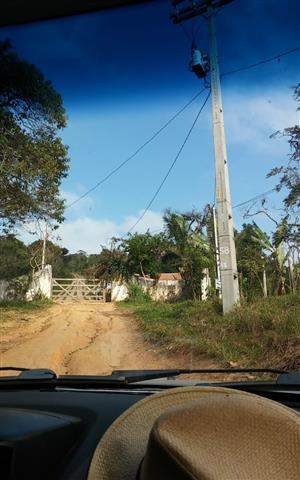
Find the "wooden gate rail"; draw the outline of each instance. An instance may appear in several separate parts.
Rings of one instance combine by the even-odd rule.
[[[52,279],[52,298],[54,301],[61,302],[69,301],[78,302],[87,301],[96,303],[100,301],[104,302],[106,299],[106,286],[105,282],[97,280],[73,277],[74,278],[61,278],[57,277]]]

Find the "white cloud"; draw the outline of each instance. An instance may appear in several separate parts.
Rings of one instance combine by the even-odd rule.
[[[125,217],[120,223],[105,219],[97,219],[86,216],[82,216],[74,220],[66,221],[55,231],[49,231],[49,238],[54,242],[66,247],[72,253],[82,249],[88,253],[98,253],[102,245],[108,246],[112,237],[125,235],[143,213],[142,209],[135,215],[130,215]],[[162,214],[149,210],[133,231],[142,233],[149,229],[152,232],[156,232],[162,229],[163,225]],[[43,236],[36,223],[28,223],[24,228],[20,229],[18,237],[26,243],[30,243]]]
[[[149,229],[152,233],[163,228],[163,223],[162,214],[150,210],[145,213],[145,215],[133,230],[133,232],[143,233]],[[144,212],[144,210],[140,210],[137,215],[133,215],[127,216],[121,226],[123,232],[127,232],[137,221]]]
[[[86,217],[81,217],[73,221],[67,221],[60,226],[57,232],[60,238],[60,244],[67,248],[71,252],[75,252],[79,250],[83,250],[89,253],[95,253],[99,252],[101,245],[108,245],[110,238],[118,234],[118,227],[116,223],[106,219],[95,219],[85,216]]]
[[[123,221],[119,223],[106,219],[94,219],[87,216],[81,217],[73,221],[68,221],[61,225],[57,232],[60,238],[60,243],[70,251],[75,252],[79,250],[83,250],[89,253],[94,253],[99,252],[101,245],[109,245],[110,239],[114,236],[121,236],[127,233],[130,228],[138,219],[144,210],[140,210],[137,215],[128,215]],[[161,229],[163,225],[162,216],[159,212],[148,211],[134,230],[140,233],[144,232],[148,229],[153,232]]]
[[[268,139],[271,134],[286,127],[297,123],[297,118],[296,107],[290,91],[283,95],[272,91],[264,91],[258,94],[247,92],[237,92],[226,97],[225,108],[225,118],[227,137],[229,143],[251,143],[251,148],[263,150],[277,150],[279,141]]]
[[[44,238],[43,237],[43,232],[44,226],[38,222],[28,222],[24,224],[18,229],[16,231],[17,236],[25,243],[27,244],[31,243],[36,240]]]
[[[71,206],[70,207],[70,211],[76,212],[78,214],[82,214],[87,211],[91,209],[94,205],[94,201],[91,197],[87,195],[87,196],[83,198],[78,202]],[[81,193],[76,193],[64,190],[61,191],[61,196],[66,202],[66,206],[70,205],[81,197],[81,196],[84,191]]]

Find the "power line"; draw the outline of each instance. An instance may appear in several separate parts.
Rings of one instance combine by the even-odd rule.
[[[234,208],[238,208],[245,205],[249,203],[261,199],[259,198],[263,198],[268,195],[269,195],[277,190],[275,189],[277,188],[273,188],[273,189],[267,191],[263,193],[259,194],[256,196],[248,200],[238,204],[232,207]]]
[[[110,172],[92,187],[79,197],[65,207],[67,209],[71,207],[80,201],[108,180],[112,176],[116,173],[126,164],[132,159],[144,148],[153,140],[179,116],[184,111],[201,95],[206,88],[205,88],[196,94],[158,130],[145,142],[132,154],[122,162],[114,169]],[[237,73],[241,71],[247,70],[272,61],[281,58],[281,57],[295,52],[300,50],[300,47],[296,47],[296,48],[288,50],[277,55],[249,65],[223,73],[221,77]],[[189,34],[185,31],[186,35]]]
[[[254,197],[236,205],[231,208],[238,208],[247,204],[251,202],[259,199],[271,194],[272,193],[277,191],[276,187],[272,189],[267,191],[263,193],[259,194]],[[152,231],[152,233],[162,232],[162,228],[159,228]],[[213,204],[214,206],[215,204],[215,200]]]
[[[84,198],[101,185],[122,168],[126,164],[131,160],[143,149],[150,143],[182,113],[207,89],[203,88],[201,91],[196,94],[179,110],[161,127],[132,154],[128,157],[116,167],[112,170],[92,187],[79,197],[72,202],[66,206],[66,209],[71,207],[78,202]]]
[[[259,194],[252,198],[248,200],[234,206],[231,208],[238,208],[251,202],[259,199],[271,194],[272,193],[277,191],[276,187],[272,189],[267,191],[263,193]],[[159,229],[155,229],[152,233],[156,233],[162,231],[162,230],[160,227]],[[215,200],[213,204],[214,206],[215,204]]]
[[[158,195],[164,184],[171,172],[177,161],[187,142],[192,132],[199,117],[207,102],[211,92],[209,92],[204,101],[193,122],[181,146],[178,151],[167,172],[156,190],[154,194],[141,215],[128,231],[129,234],[138,224],[144,217],[147,212],[150,208]]]
[[[185,36],[188,41],[189,45],[191,43],[193,39],[192,38],[188,32],[185,28],[183,24],[179,24]]]
[[[296,48],[288,50],[274,56],[246,66],[226,72],[221,74],[221,78],[222,77],[236,73],[242,71],[250,69],[269,62],[279,59],[282,57],[290,54],[300,50],[300,47],[296,47]]]

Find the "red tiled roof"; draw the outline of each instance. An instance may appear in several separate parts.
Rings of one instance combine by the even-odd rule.
[[[176,273],[161,273],[159,277],[159,280],[182,280],[181,274],[178,272],[174,272]]]

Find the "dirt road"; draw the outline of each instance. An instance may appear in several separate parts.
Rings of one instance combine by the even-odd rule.
[[[103,303],[98,305],[90,304],[71,304],[55,305],[44,311],[35,314],[19,316],[17,320],[9,320],[2,322],[1,331],[1,352],[0,357],[2,366],[17,366],[33,368],[50,368],[61,374],[108,374],[115,369],[126,369],[190,367],[208,368],[213,366],[209,359],[202,358],[198,359],[195,365],[189,355],[167,355],[158,351],[152,346],[144,341],[131,314],[111,303]]]

